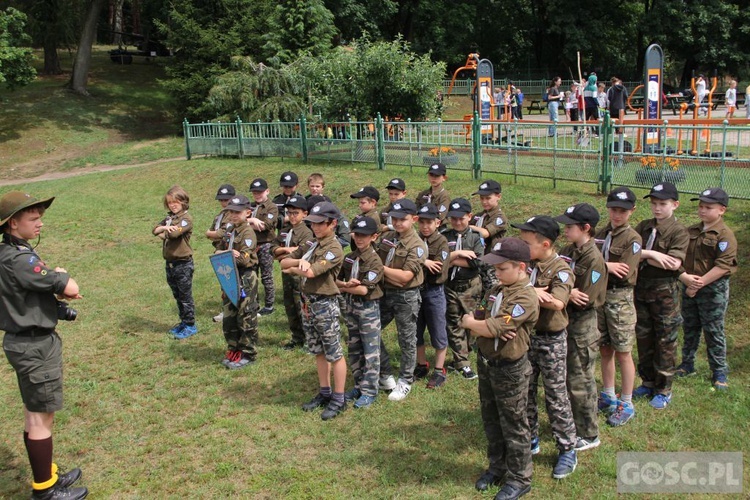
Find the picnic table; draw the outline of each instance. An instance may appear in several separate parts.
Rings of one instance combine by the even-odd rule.
[[[544,113],[546,109],[546,104],[544,101],[540,100],[531,100],[528,106],[527,107],[528,113],[531,114],[531,112],[535,110],[539,111],[540,114]]]

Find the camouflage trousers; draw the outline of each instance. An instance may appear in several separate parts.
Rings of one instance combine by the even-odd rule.
[[[453,355],[453,366],[457,371],[469,365],[469,333],[464,329],[458,326],[460,318],[465,314],[472,313],[481,299],[482,285],[480,277],[476,277],[471,280],[448,282],[445,286],[446,302],[447,302],[445,315],[447,324],[448,342]]]
[[[349,334],[348,343],[348,359],[354,382],[354,387],[358,387],[363,394],[375,397],[378,393],[378,389],[380,366],[380,338],[381,334],[380,319],[380,309],[378,300],[363,300],[359,297],[347,293],[345,316]]]
[[[291,335],[291,342],[302,345],[305,340],[302,318],[302,301],[300,277],[295,275],[282,274],[283,301]]]
[[[381,327],[383,331],[395,318],[399,346],[401,351],[399,377],[411,385],[414,381],[414,370],[416,366],[416,327],[421,301],[421,296],[419,288],[407,289],[409,290],[386,289],[385,294],[380,301],[380,311]],[[383,335],[381,335],[380,348],[380,372],[381,376],[391,375],[390,357],[383,341]]]
[[[531,367],[526,355],[516,361],[508,362],[487,361],[480,355],[478,359],[478,384],[482,419],[486,437],[488,442],[487,453],[489,461],[489,471],[499,477],[506,476],[506,482],[523,488],[531,484],[533,466],[530,445],[531,435],[526,410],[529,394],[528,390],[531,373]]]
[[[680,289],[676,279],[674,280],[661,280],[639,281],[635,291],[635,302],[637,318],[636,329],[636,336],[638,355],[638,372],[645,386],[653,387],[656,393],[667,394],[671,392],[672,381],[676,363],[678,329],[681,322],[679,301]]]
[[[567,351],[566,331],[550,334],[542,334],[536,333],[532,335],[529,354],[532,370],[529,386],[529,391],[527,407],[527,416],[532,436],[539,436],[539,421],[537,403],[538,380],[541,374],[544,390],[545,404],[553,435],[560,452],[567,452],[574,448],[576,441],[575,425],[566,386],[566,361]]]
[[[265,291],[265,306],[269,308],[273,308],[275,300],[275,286],[273,278],[274,261],[275,260],[271,251],[271,243],[263,243],[258,245],[257,250],[257,254],[259,262],[259,271],[263,287]]]
[[[566,383],[577,436],[587,438],[595,437],[599,435],[598,421],[597,417],[598,411],[597,402],[598,396],[595,375],[596,360],[599,352],[599,333],[597,325],[597,313],[594,308],[582,311],[569,311],[569,319],[567,345],[567,376]]]
[[[192,293],[192,283],[194,271],[194,264],[192,259],[181,261],[170,261],[166,262],[166,274],[167,282],[171,290],[178,307],[179,319],[183,322],[191,325],[195,323],[195,308]]]
[[[225,339],[229,349],[238,349],[254,360],[257,354],[256,347],[258,339],[258,322],[257,315],[259,307],[257,298],[258,290],[258,279],[256,273],[246,270],[241,276],[241,285],[242,289],[239,307],[235,307],[229,299],[224,296],[223,301],[223,315],[222,326]]]
[[[303,324],[308,351],[314,355],[324,355],[326,360],[332,363],[341,359],[344,355],[341,345],[341,331],[339,319],[340,312],[338,299],[338,295],[333,296],[305,294],[304,303]]]
[[[688,297],[683,289],[682,298],[682,311],[684,338],[684,342],[682,350],[682,362],[694,364],[696,354],[700,341],[701,329],[704,333],[707,347],[707,357],[710,368],[714,374],[722,374],[727,375],[729,370],[726,357],[726,340],[724,328],[724,323],[729,297],[729,277],[724,277],[703,288],[693,297]]]

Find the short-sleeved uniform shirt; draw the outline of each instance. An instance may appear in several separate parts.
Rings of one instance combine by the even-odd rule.
[[[217,233],[217,237],[211,241],[212,245],[216,248],[218,248],[220,244],[220,241],[224,236],[226,234],[227,228],[231,223],[230,223],[227,210],[222,210],[214,219],[209,231],[214,231]]]
[[[664,220],[650,219],[640,222],[635,229],[641,236],[643,243],[643,249],[647,249],[647,243],[654,227],[656,230],[656,236],[651,250],[663,253],[684,261],[689,243],[689,235],[687,229],[673,216]],[[638,282],[651,279],[676,278],[680,275],[680,270],[674,271],[650,265],[647,261],[642,261],[646,263],[640,267],[638,278]]]
[[[638,269],[641,261],[642,239],[640,235],[632,228],[628,225],[624,225],[613,229],[610,222],[607,226],[597,232],[595,236],[596,244],[599,245],[602,252],[607,235],[611,233],[611,241],[606,262],[610,262],[625,263],[628,267],[628,273],[622,279],[609,273],[607,284],[608,288],[614,288],[631,287],[635,286],[638,275]]]
[[[297,226],[285,225],[284,227],[277,237],[273,240],[271,248],[272,254],[277,248],[284,247],[303,247],[307,250],[309,247],[307,243],[315,240],[313,233],[304,222],[300,222]],[[286,258],[291,254],[287,254],[282,258]]]
[[[353,251],[345,257],[339,275],[339,280],[344,281],[348,281],[353,278],[359,280],[361,284],[367,288],[368,292],[365,296],[355,296],[367,300],[375,300],[382,297],[383,293],[381,284],[383,280],[383,264],[373,246],[371,245],[361,251],[358,249]],[[352,269],[358,260],[358,269],[357,276],[352,276]]]
[[[587,310],[601,306],[605,303],[607,284],[607,271],[606,264],[601,253],[597,248],[594,239],[590,240],[580,247],[573,244],[564,247],[560,253],[561,257],[570,259],[569,265],[574,272],[574,288],[588,295],[589,299],[587,306],[581,307],[571,302],[567,306],[569,311],[576,311]]]
[[[486,320],[488,329],[496,338],[477,337],[477,345],[481,354],[485,359],[492,360],[514,361],[521,358],[529,349],[531,332],[538,319],[540,310],[537,295],[526,276],[510,286],[497,285],[490,290],[485,297],[485,301],[488,305],[488,317],[495,306],[495,302],[500,299],[500,304],[497,308],[496,313]],[[511,331],[516,333],[516,337],[509,341],[502,340],[501,336]]]
[[[472,250],[479,257],[484,254],[484,248],[479,234],[467,227],[464,231],[459,232],[453,229],[448,229],[442,232],[448,243],[450,253],[458,249],[458,238],[460,234],[462,240],[461,247],[462,250]],[[480,266],[480,262],[477,258],[469,261],[470,267],[463,267],[451,266],[449,273],[450,281],[461,281],[470,280],[479,275]],[[453,272],[453,267],[457,267],[457,272]]]
[[[688,228],[689,238],[689,244],[683,266],[686,273],[702,276],[714,267],[726,270],[728,275],[733,274],[738,268],[737,253],[737,241],[732,231],[725,224],[722,220],[707,230],[703,230],[703,223],[696,224]]]
[[[420,236],[427,246],[427,259],[443,263],[442,269],[440,273],[434,274],[425,267],[424,274],[425,276],[424,281],[426,284],[434,286],[444,284],[447,278],[449,268],[448,264],[450,253],[447,239],[437,231],[427,237]]]
[[[556,253],[545,260],[533,263],[532,276],[536,280],[531,280],[534,287],[539,288],[546,288],[547,292],[567,306],[570,293],[574,285],[574,278],[572,270],[564,260]],[[535,328],[536,332],[557,332],[566,328],[568,324],[568,315],[565,307],[560,311],[540,307],[539,317]]]
[[[449,194],[445,188],[441,186],[441,190],[437,193],[433,195],[431,188],[425,190],[420,192],[415,199],[415,203],[418,209],[428,203],[432,203],[437,207],[440,220],[444,220],[447,214],[451,199]]]
[[[240,225],[232,228],[231,231],[227,232],[221,242],[219,250],[238,250],[239,256],[234,259],[240,273],[244,272],[247,269],[254,269],[258,264],[258,258],[256,252],[257,244],[257,237],[252,227],[249,222],[244,222]]]
[[[279,212],[274,202],[266,198],[266,201],[259,203],[252,203],[251,208],[252,212],[251,216],[257,218],[263,222],[263,229],[256,232],[259,245],[271,242],[274,238],[275,234],[275,230],[279,216]]]
[[[494,246],[496,241],[504,237],[507,231],[507,223],[505,218],[499,205],[498,206],[489,211],[485,211],[475,216],[474,225],[486,229],[489,233],[489,237],[485,239],[485,253],[489,253]]]
[[[163,241],[163,258],[168,261],[173,261],[186,260],[192,257],[192,250],[190,242],[193,226],[192,218],[187,210],[176,214],[171,214],[157,224],[154,228],[165,225],[178,227],[179,229],[175,231],[162,233],[165,237]]]
[[[413,229],[409,229],[404,235],[400,235],[395,231],[388,231],[382,235],[376,248],[382,262],[389,267],[405,271],[409,271],[413,273],[413,278],[401,288],[384,281],[384,289],[392,289],[407,290],[421,286],[424,281],[424,272],[423,265],[427,257],[427,249],[424,243]],[[387,256],[392,248],[395,248],[392,262],[386,264]]]
[[[306,294],[333,296],[338,295],[339,291],[335,281],[339,273],[344,258],[342,247],[335,235],[332,234],[322,239],[317,240],[312,254],[308,260],[311,264],[310,268],[315,276],[311,278],[306,278],[302,287],[302,292]],[[310,250],[302,245],[289,256],[293,259],[301,259]]]

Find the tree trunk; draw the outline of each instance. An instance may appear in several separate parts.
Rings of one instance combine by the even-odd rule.
[[[87,90],[88,74],[91,58],[92,46],[96,36],[97,23],[100,12],[104,5],[105,0],[92,0],[90,4],[89,9],[83,29],[75,59],[71,78],[69,84],[69,88],[75,92],[82,95],[88,96],[89,94]]]
[[[62,71],[57,51],[57,44],[56,40],[52,39],[54,37],[46,37],[44,41],[44,66],[42,74],[47,75],[57,75],[62,74]]]
[[[113,43],[119,46],[122,44],[123,18],[123,6],[124,0],[114,0],[114,13],[113,24],[112,28],[114,32]]]

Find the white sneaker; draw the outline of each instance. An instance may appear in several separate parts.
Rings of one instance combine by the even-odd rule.
[[[388,398],[391,401],[400,401],[405,399],[410,392],[411,388],[411,385],[405,381],[400,378],[395,388],[389,395]]]
[[[389,375],[384,377],[380,377],[379,382],[379,390],[391,390],[395,389],[397,385],[395,378],[391,375]]]
[[[214,323],[215,322],[218,323],[223,321],[223,312],[220,313],[212,318]]]

